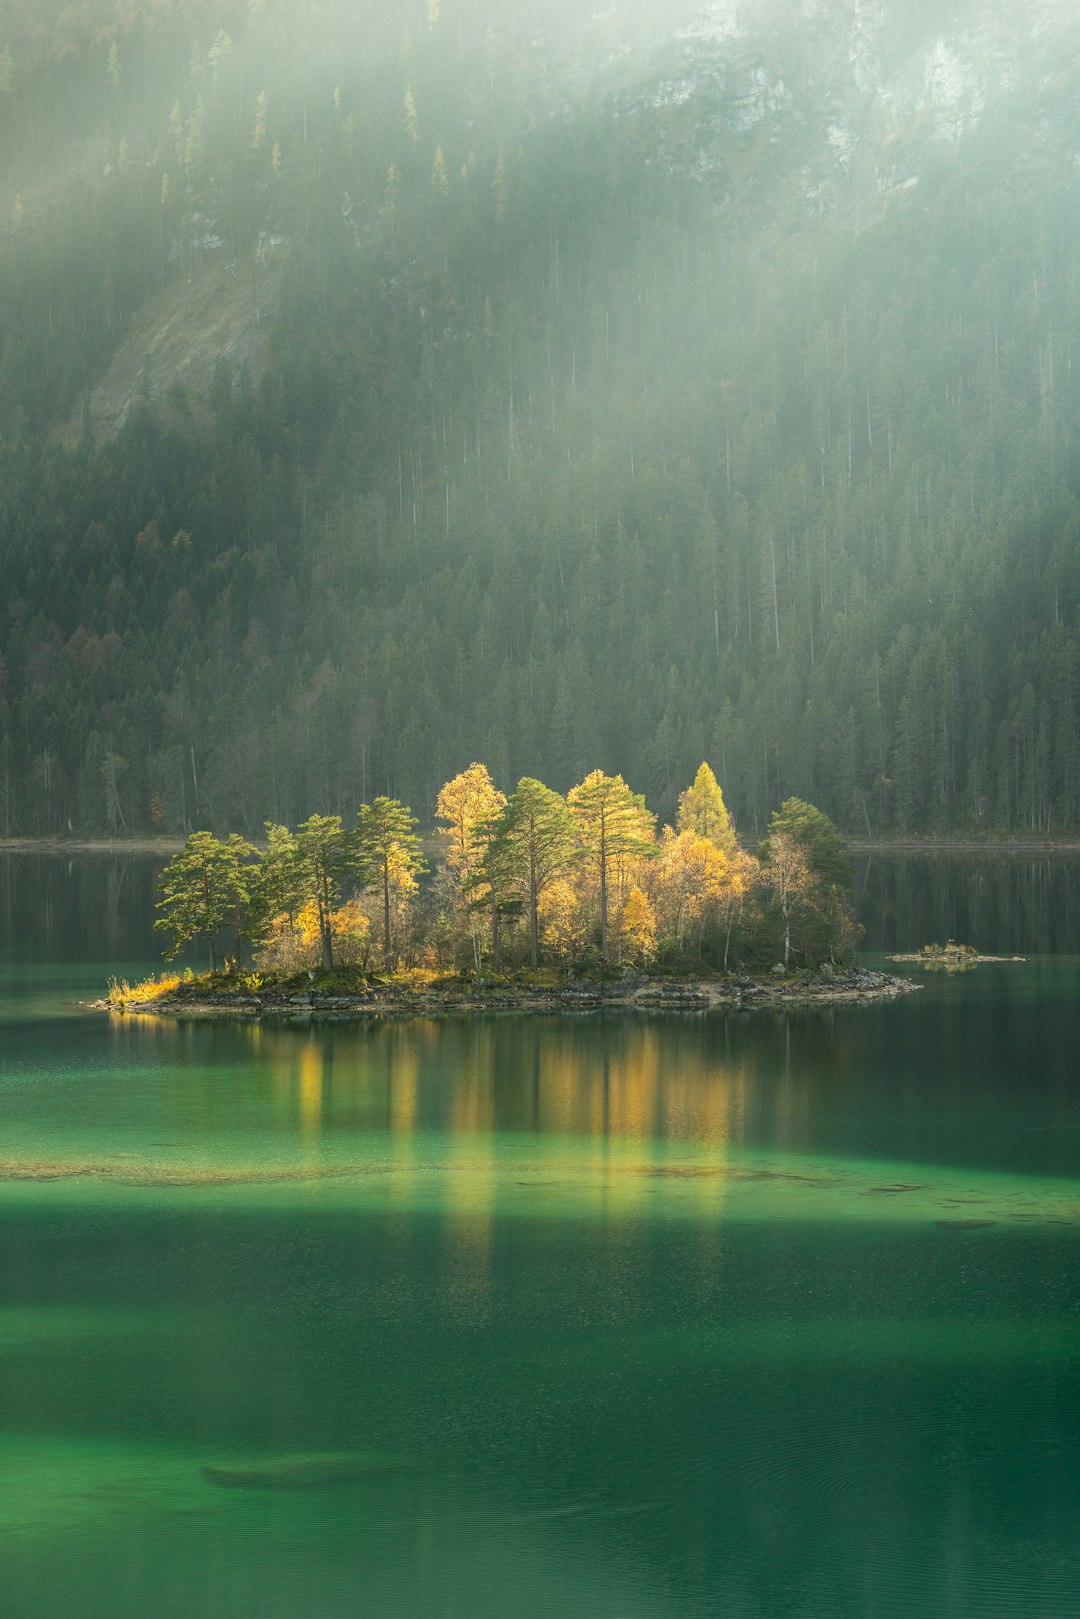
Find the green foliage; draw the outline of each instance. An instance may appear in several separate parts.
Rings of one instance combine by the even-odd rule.
[[[759,854],[782,944],[783,965],[789,965],[795,936],[798,940],[798,953],[804,965],[846,959],[854,948],[856,932],[850,905],[850,868],[845,858],[843,840],[834,824],[818,808],[791,797],[771,816],[767,838],[761,844]]]
[[[416,819],[408,808],[398,801],[381,796],[360,807],[354,845],[361,880],[364,885],[377,887],[381,896],[383,911],[383,948],[385,965],[392,965],[393,957],[391,890],[411,893],[417,876],[426,870],[418,838],[415,834]]]
[[[262,853],[234,833],[223,841],[205,830],[193,834],[164,870],[158,928],[171,934],[170,957],[197,936],[205,939],[215,977],[217,937],[226,925],[234,932],[235,954],[225,958],[226,980],[255,993],[264,974],[300,984],[341,971],[350,981],[368,972],[374,906],[382,911],[382,966],[420,988],[490,964],[495,976],[520,970],[526,955],[532,971],[575,969],[603,978],[628,966],[710,963],[727,971],[734,940],[735,961],[774,947],[769,928],[781,928],[784,965],[794,956],[801,965],[848,957],[855,940],[841,841],[832,823],[811,805],[791,799],[774,815],[757,863],[737,845],[729,855],[691,826],[656,837],[654,818],[623,779],[593,770],[566,799],[535,778],[522,778],[508,799],[496,789],[486,768],[475,764],[445,785],[437,801],[452,830],[430,884],[419,886],[428,873],[410,807],[381,795],[359,809],[355,832],[345,831],[338,816],[310,815],[296,831],[270,823]],[[447,894],[477,929],[446,929]],[[242,969],[244,942],[260,944],[255,973]],[[490,956],[480,935],[491,925]]]
[[[235,929],[237,961],[245,933],[245,912],[254,890],[256,874],[251,862],[256,852],[247,841],[233,833],[225,842],[204,831],[189,835],[183,851],[170,860],[159,879],[162,898],[157,907],[162,914],[155,920],[155,928],[172,936],[165,958],[172,960],[188,944],[200,937],[206,941],[212,970],[216,970],[216,935],[229,922]]]
[[[786,800],[770,818],[767,836],[760,847],[763,861],[769,858],[770,841],[778,835],[786,836],[803,852],[812,878],[821,884],[846,890],[850,887],[851,870],[845,854],[844,840],[833,822],[813,805],[793,797]]]
[[[310,815],[297,831],[295,841],[295,856],[291,857],[284,851],[284,840],[279,840],[289,882],[295,877],[295,893],[314,906],[317,914],[321,944],[323,968],[329,970],[334,966],[331,916],[340,904],[345,885],[355,866],[355,852],[352,838],[343,830],[340,816],[316,815]]]
[[[565,799],[535,778],[521,778],[492,830],[492,838],[484,863],[484,876],[500,904],[516,901],[526,910],[529,926],[530,965],[537,967],[539,958],[538,903],[551,883],[580,863],[583,851],[577,822]]]
[[[607,958],[609,938],[609,891],[623,865],[655,852],[655,818],[647,809],[643,795],[633,793],[620,775],[610,776],[595,770],[569,792],[567,802],[577,823],[586,858],[590,860],[596,873],[599,904],[599,940],[601,959]]]

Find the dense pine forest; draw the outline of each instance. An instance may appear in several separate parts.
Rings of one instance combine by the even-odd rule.
[[[677,5],[655,35],[629,0],[586,20],[571,6],[441,0],[388,8],[363,0],[13,0],[0,25],[0,835],[257,830],[400,798],[430,827],[441,783],[482,757],[498,783],[540,777],[562,792],[596,766],[624,774],[667,819],[701,758],[711,760],[740,831],[765,833],[771,810],[793,795],[813,801],[850,832],[1075,829],[1080,818],[1080,533],[1078,424],[1080,173],[1073,115],[1079,33],[1066,18],[1036,35],[1011,76],[971,89],[946,117],[931,92],[861,97],[836,44],[872,11],[879,64],[900,77],[942,29],[987,26],[985,8],[760,4],[754,29],[719,40],[694,35]]]

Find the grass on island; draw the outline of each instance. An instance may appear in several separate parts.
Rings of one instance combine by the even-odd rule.
[[[131,1006],[147,1005],[163,999],[170,995],[184,979],[192,977],[190,970],[185,974],[167,972],[146,978],[133,985],[125,979],[110,979],[105,1003],[112,1009],[122,1011]]]
[[[189,967],[183,973],[165,972],[131,984],[125,979],[111,979],[105,1004],[117,1011],[149,1006],[171,997],[182,986],[186,997],[202,994],[217,1000],[229,997],[244,999],[265,994],[286,998],[311,994],[323,998],[359,995],[382,989],[408,995],[471,996],[475,991],[524,993],[531,991],[565,988],[575,980],[565,969],[549,967],[517,967],[497,974],[490,971],[478,973],[421,966],[404,967],[389,971],[374,971],[355,965],[340,965],[330,969],[306,969],[293,973],[262,972],[252,969],[196,973]],[[623,974],[618,968],[599,968],[584,975],[589,982],[621,980]]]

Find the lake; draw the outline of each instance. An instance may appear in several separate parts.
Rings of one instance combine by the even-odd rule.
[[[922,992],[893,1004],[792,1013],[520,1016],[313,1031],[110,1019],[79,1007],[111,975],[155,967],[152,861],[0,856],[0,1602],[5,1619],[439,1619],[587,1615],[591,1619],[903,1619],[976,1615],[1065,1619],[1080,1589],[1080,864],[1063,860],[861,860],[855,873],[867,958],[949,936],[1030,960],[925,979]]]

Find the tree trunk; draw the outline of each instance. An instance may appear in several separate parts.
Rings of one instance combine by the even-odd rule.
[[[493,971],[497,973],[501,972],[502,963],[501,952],[501,936],[500,919],[497,900],[493,888],[492,895],[492,949]]]
[[[538,967],[538,899],[534,888],[530,896],[530,963],[533,968]]]
[[[607,961],[608,913],[606,847],[606,828],[603,812],[601,812],[600,833],[600,889],[601,959]]]
[[[389,969],[391,962],[391,931],[388,858],[384,858],[383,867],[383,895],[384,927],[384,958],[385,966]]]
[[[533,968],[538,967],[538,887],[535,849],[530,849],[529,864],[530,933],[530,963]]]

